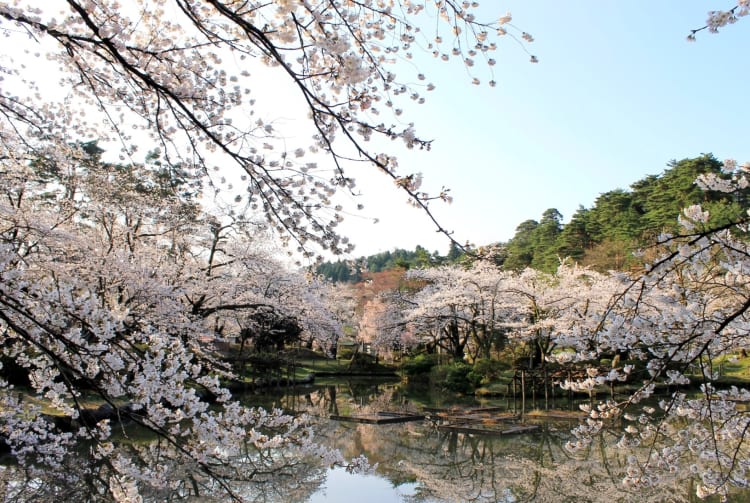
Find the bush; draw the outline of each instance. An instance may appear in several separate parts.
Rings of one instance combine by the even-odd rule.
[[[402,369],[406,375],[412,377],[429,373],[436,364],[437,362],[435,355],[420,354],[413,358],[407,360],[402,363]]]
[[[475,387],[484,384],[497,380],[500,377],[503,370],[507,370],[509,366],[501,361],[490,359],[480,359],[475,362],[472,369],[467,376],[468,379]]]
[[[446,390],[462,393],[472,392],[476,384],[468,377],[472,370],[471,366],[463,362],[458,361],[446,366],[446,372],[445,379],[443,386]]]
[[[340,345],[337,351],[336,358],[340,360],[350,360],[354,356],[355,352],[354,348],[348,347],[341,347]]]
[[[350,359],[351,361],[350,365],[352,368],[365,369],[370,369],[376,367],[378,363],[378,360],[376,356],[360,352],[351,355]]]

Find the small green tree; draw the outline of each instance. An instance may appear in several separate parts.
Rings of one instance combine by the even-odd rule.
[[[525,221],[518,225],[514,237],[506,244],[507,255],[504,264],[504,269],[509,270],[521,270],[531,265],[534,255],[534,232],[539,224],[536,220],[530,220]]]

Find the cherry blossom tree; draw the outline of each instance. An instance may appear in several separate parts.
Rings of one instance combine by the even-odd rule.
[[[399,140],[407,148],[430,148],[408,121],[408,108],[434,87],[412,62],[424,54],[465,65],[470,81],[492,80],[493,54],[503,36],[515,39],[523,50],[533,38],[513,27],[509,13],[486,23],[477,17],[477,3],[356,2],[169,0],[127,2],[62,0],[53,2],[3,2],[0,7],[0,142],[0,339],[3,367],[0,435],[21,467],[5,487],[22,497],[26,489],[49,487],[48,493],[127,501],[173,489],[184,496],[220,493],[238,501],[246,496],[245,485],[293,470],[305,456],[345,464],[338,454],[314,446],[305,419],[239,405],[221,384],[234,376],[207,343],[215,337],[230,337],[251,325],[256,312],[292,317],[324,347],[330,346],[345,315],[324,308],[336,296],[313,280],[289,273],[250,246],[258,231],[275,232],[305,255],[313,244],[339,254],[351,246],[336,230],[345,210],[332,201],[337,190],[355,190],[354,167],[363,162],[393,179],[414,204],[428,212],[431,199],[449,200],[447,188],[434,195],[421,191],[419,173],[398,173],[396,156],[376,138]],[[266,116],[275,104],[270,97],[283,88],[300,106],[302,128],[312,139],[296,144]],[[200,211],[209,189],[232,196],[229,211],[212,215]],[[126,421],[152,432],[154,442],[147,444],[114,440]],[[84,398],[103,404],[96,411],[86,407]],[[75,464],[82,451],[91,462]]]
[[[706,23],[703,27],[691,30],[687,38],[690,41],[695,41],[697,33],[703,30],[707,30],[712,33],[717,33],[723,28],[730,24],[734,24],[741,18],[750,14],[750,2],[747,0],[737,0],[737,5],[727,10],[713,10],[708,12]]]
[[[503,272],[493,265],[484,261],[478,261],[468,269],[457,265],[409,271],[408,278],[426,284],[409,299],[412,307],[406,316],[406,322],[415,333],[423,334],[429,339],[428,343],[442,348],[455,358],[461,359],[469,352],[474,357],[488,357],[492,344],[500,334],[503,324],[512,323],[514,315],[504,310],[505,305],[502,299],[502,284],[511,273]]]
[[[562,263],[554,273],[550,274],[527,268],[518,274],[510,275],[504,286],[504,290],[507,301],[517,311],[516,318],[522,321],[515,326],[510,337],[527,345],[528,367],[536,367],[550,361],[567,363],[579,359],[587,360],[598,359],[597,346],[594,334],[597,330],[604,312],[612,299],[625,285],[622,279],[612,274],[603,274],[574,264]]]
[[[158,166],[134,165],[127,169],[98,162],[96,150],[89,146],[90,157],[71,158],[65,169],[35,160],[18,166],[1,180],[0,326],[2,330],[2,411],[0,415],[0,437],[24,470],[12,470],[29,481],[9,480],[6,489],[21,498],[39,491],[100,495],[104,499],[135,500],[139,495],[173,491],[206,494],[220,493],[241,500],[246,487],[274,471],[280,473],[310,456],[341,464],[342,457],[312,444],[306,419],[239,405],[222,386],[221,379],[232,379],[232,373],[209,343],[217,336],[232,336],[256,313],[273,311],[290,317],[324,309],[324,304],[300,300],[310,288],[303,274],[293,273],[243,240],[244,223],[236,220],[223,224],[194,205],[194,194]],[[152,432],[156,446],[116,441],[117,426],[131,423]],[[308,315],[303,326],[315,331],[324,314]],[[100,404],[95,410],[85,405],[90,399]],[[80,449],[92,460],[81,464]],[[338,330],[329,319],[327,329]]]
[[[242,338],[257,338],[264,330],[262,325],[273,320],[296,327],[298,331],[291,342],[305,341],[310,345],[316,344],[322,348],[329,348],[331,339],[337,338],[341,332],[347,305],[343,300],[338,303],[334,300],[343,297],[339,289],[310,275],[291,269],[274,256],[273,250],[257,244],[264,238],[259,234],[246,234],[238,236],[235,226],[229,223],[222,227],[224,232],[230,232],[217,243],[212,235],[205,252],[210,258],[210,265],[205,268],[207,277],[202,277],[194,284],[195,292],[187,296],[194,312],[204,316],[220,338],[232,340],[242,334]],[[274,337],[272,333],[267,333],[271,343]]]
[[[308,346],[322,349],[326,355],[335,356],[339,339],[344,335],[345,329],[350,329],[356,325],[356,303],[351,285],[344,283],[331,283],[319,277],[306,279],[305,286],[300,293],[300,298],[303,303],[298,309],[302,318]]]
[[[750,343],[748,337],[750,297],[747,278],[749,251],[747,239],[748,217],[713,229],[708,223],[709,214],[698,205],[685,209],[680,219],[683,230],[679,236],[661,236],[662,256],[624,290],[601,318],[600,328],[595,333],[598,351],[626,351],[631,359],[646,367],[647,373],[640,389],[619,401],[609,401],[591,409],[591,420],[578,429],[579,439],[571,443],[572,448],[586,447],[590,437],[616,418],[628,424],[618,444],[625,449],[647,444],[651,454],[645,459],[631,458],[626,483],[634,488],[647,486],[664,473],[690,472],[701,478],[695,492],[700,496],[727,493],[731,487],[747,488],[748,456],[747,435],[750,419],[739,403],[748,401],[750,394],[745,387],[722,385],[716,362],[745,353]],[[703,175],[696,182],[703,187],[730,193],[748,186],[749,163],[739,166],[731,160],[724,163],[725,176]],[[599,384],[620,378],[614,370],[610,375],[594,377]],[[670,393],[655,400],[656,386],[669,386]],[[697,384],[700,392],[690,391]]]
[[[595,314],[601,315],[619,287],[624,288],[622,281],[611,275],[606,275],[573,265],[562,264],[553,275],[530,269],[519,272],[504,271],[489,261],[478,260],[469,267],[455,265],[422,270],[409,271],[408,278],[422,282],[424,286],[413,294],[401,300],[404,313],[402,326],[408,326],[413,332],[425,334],[435,344],[442,346],[456,357],[489,358],[494,345],[501,345],[509,342],[519,347],[528,346],[529,367],[541,365],[550,358],[560,359],[560,355],[552,355],[555,351],[580,349],[585,343],[589,356],[595,353],[591,334],[600,326]]]
[[[486,22],[478,18],[478,2],[442,1],[427,5],[416,2],[356,2],[286,1],[240,3],[217,0],[170,0],[128,2],[60,0],[41,8],[31,1],[0,5],[0,29],[12,42],[19,41],[18,52],[5,51],[0,109],[4,118],[3,141],[28,151],[55,151],[46,155],[67,156],[61,146],[97,138],[120,144],[122,160],[133,160],[142,141],[159,148],[159,155],[168,165],[188,165],[206,175],[216,168],[233,166],[245,186],[236,198],[267,217],[268,223],[305,250],[313,242],[338,253],[349,249],[349,243],[335,232],[343,210],[331,201],[337,189],[353,190],[357,179],[350,172],[357,161],[368,163],[394,180],[414,204],[429,213],[429,200],[450,198],[446,189],[435,195],[420,191],[421,174],[397,172],[397,160],[391,152],[366,142],[376,137],[403,141],[408,148],[428,148],[431,143],[418,137],[413,124],[399,117],[413,103],[424,103],[426,93],[434,87],[410,62],[425,53],[441,60],[456,59],[467,68],[468,80],[478,84],[485,73],[492,86],[493,53],[504,35],[515,39],[523,50],[534,38],[512,26],[510,13]],[[299,145],[290,144],[269,120],[253,116],[267,98],[259,79],[276,79],[269,92],[286,89],[299,101],[312,140]],[[23,59],[36,56],[37,64],[60,73],[60,87],[67,92],[60,100],[51,99]]]
[[[405,302],[397,291],[385,291],[366,301],[364,305],[358,328],[358,340],[370,344],[376,351],[387,359],[392,359],[395,354],[415,348],[420,342],[420,338],[414,334],[410,326],[404,321],[404,314],[411,307]]]

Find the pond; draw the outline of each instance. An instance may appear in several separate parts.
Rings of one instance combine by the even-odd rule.
[[[338,449],[348,458],[364,455],[376,468],[369,474],[352,474],[341,468],[330,469],[311,480],[305,491],[294,496],[277,494],[266,501],[335,502],[430,502],[581,502],[710,501],[696,498],[693,476],[684,474],[653,477],[647,487],[629,490],[622,482],[627,466],[627,454],[614,446],[621,434],[617,429],[604,430],[586,450],[572,452],[564,446],[580,418],[535,417],[527,411],[544,404],[528,402],[526,411],[519,411],[519,403],[509,399],[484,400],[413,390],[392,382],[339,381],[260,396],[245,397],[248,403],[307,413],[317,417],[315,432],[319,442]],[[489,433],[446,427],[446,421],[437,412],[451,407],[492,409],[487,416],[526,412],[510,424],[534,427],[533,431],[503,435],[488,427]],[[394,410],[418,412],[430,411],[427,419],[394,424],[370,424],[328,419],[331,415],[346,417]],[[563,412],[578,409],[577,404],[559,400],[555,405]],[[736,501],[750,501],[750,494],[741,494]]]
[[[626,451],[615,446],[623,438],[623,425],[615,424],[603,428],[583,449],[571,450],[566,445],[575,436],[570,432],[585,419],[578,412],[580,404],[557,397],[548,401],[532,396],[522,405],[521,401],[505,398],[482,400],[426,389],[416,389],[395,381],[341,380],[291,388],[280,388],[238,397],[246,405],[306,414],[313,419],[314,440],[320,445],[340,452],[346,460],[365,456],[373,468],[369,471],[350,473],[346,469],[323,465],[304,448],[295,451],[293,443],[282,448],[248,449],[245,454],[232,458],[232,463],[211,467],[241,499],[251,502],[310,503],[387,503],[408,502],[439,503],[459,502],[496,503],[545,502],[719,502],[719,497],[700,500],[695,496],[698,474],[687,471],[648,473],[638,488],[626,486],[622,481],[633,461],[642,462],[649,456],[648,446]],[[168,447],[143,430],[125,428],[119,448],[123,460],[157,466],[169,484],[141,487],[144,502],[185,501],[208,503],[228,501],[222,484],[190,464],[165,456]],[[2,501],[93,501],[86,475],[96,460],[72,457],[61,479],[54,471],[30,479],[12,463],[0,467],[0,479],[4,479],[6,494],[0,493]],[[750,491],[731,493],[729,501],[750,502]],[[404,419],[403,413],[412,415],[407,422],[385,422]],[[351,420],[377,420],[381,425]]]

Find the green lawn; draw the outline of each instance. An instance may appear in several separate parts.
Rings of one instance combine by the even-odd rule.
[[[739,355],[733,357],[722,357],[715,362],[722,377],[729,377],[750,380],[750,357],[743,357]]]

